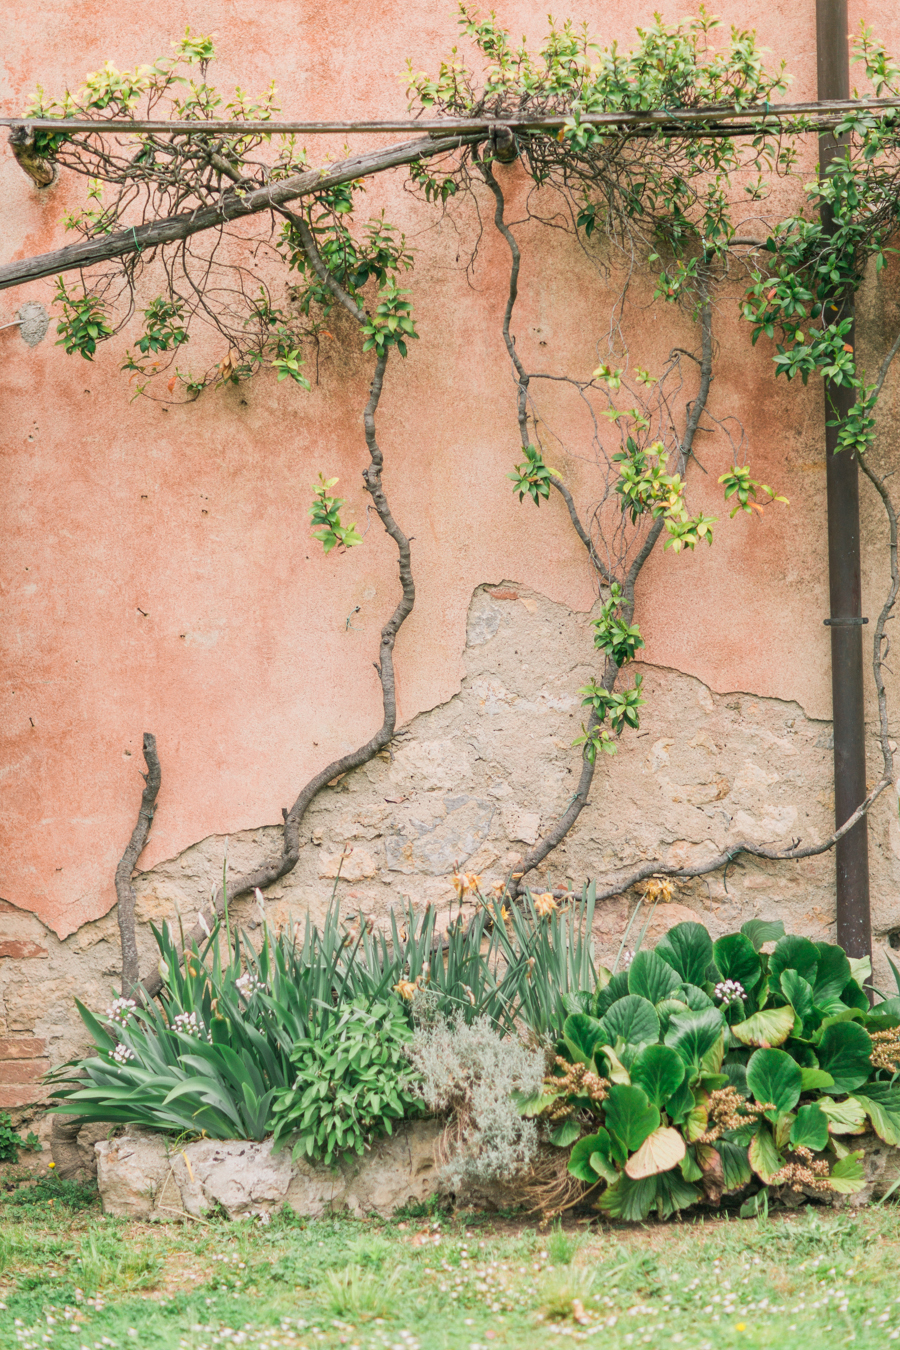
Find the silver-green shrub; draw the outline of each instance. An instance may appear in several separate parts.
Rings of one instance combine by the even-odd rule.
[[[504,1037],[485,1015],[467,1024],[461,1011],[449,1017],[438,1015],[426,997],[417,999],[416,1026],[408,1053],[422,1080],[416,1087],[430,1113],[449,1117],[444,1136],[442,1179],[451,1189],[459,1190],[468,1185],[510,1180],[527,1172],[539,1144],[539,1126],[521,1116],[512,1096],[514,1091],[530,1095],[541,1091],[546,1059],[544,1048],[530,1048],[514,1037]]]

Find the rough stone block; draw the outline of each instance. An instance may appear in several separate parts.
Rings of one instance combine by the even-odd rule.
[[[21,1036],[22,1037],[0,1037],[0,1061],[14,1059],[32,1059],[41,1057],[45,1054],[47,1042],[42,1038]]]
[[[17,1059],[0,1061],[0,1085],[25,1084],[38,1082],[50,1067],[49,1060],[45,1059],[32,1060]]]
[[[41,1104],[47,1100],[50,1094],[48,1089],[34,1085],[30,1086],[23,1085],[19,1086],[0,1086],[0,1109],[10,1109]]]

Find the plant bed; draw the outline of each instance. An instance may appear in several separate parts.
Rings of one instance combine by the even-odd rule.
[[[62,1111],[126,1126],[127,1139],[100,1146],[100,1188],[110,1212],[201,1216],[218,1206],[231,1215],[262,1213],[285,1204],[303,1214],[379,1212],[444,1193],[473,1206],[515,1205],[550,1216],[591,1205],[615,1220],[665,1219],[693,1208],[740,1204],[746,1217],[780,1203],[865,1201],[891,1192],[900,1173],[900,1001],[865,987],[871,968],[834,945],[785,934],[782,923],[754,920],[715,940],[699,922],[676,923],[652,950],[640,950],[622,969],[596,968],[590,947],[594,895],[589,887],[580,901],[560,907],[551,895],[529,897],[520,910],[483,898],[471,923],[455,920],[441,939],[431,912],[409,918],[387,935],[345,933],[334,910],[322,932],[265,934],[260,951],[229,933],[187,953],[183,969],[167,932],[158,935],[166,981],[159,1001],[140,1008],[116,999],[105,1024],[83,1009],[96,1052],[56,1072]],[[665,898],[667,883],[656,881],[635,908],[635,915]]]

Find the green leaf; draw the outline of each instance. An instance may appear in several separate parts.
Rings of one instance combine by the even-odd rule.
[[[739,1213],[740,1219],[746,1219],[768,1215],[768,1192],[765,1186],[762,1190],[751,1196],[742,1204]]]
[[[665,999],[654,1006],[660,1021],[661,1035],[664,1040],[672,1017],[690,1011],[689,1005],[677,999]]]
[[[678,1054],[690,1071],[697,1072],[704,1057],[714,1046],[723,1032],[724,1022],[720,1012],[716,1007],[697,1012],[692,1012],[673,1017],[665,1037],[665,1044],[672,1047]]]
[[[610,1046],[604,1045],[595,1051],[595,1061],[600,1072],[614,1083],[629,1084],[631,1080],[630,1073]]]
[[[747,1147],[721,1138],[714,1145],[721,1159],[723,1171],[723,1189],[727,1192],[737,1191],[751,1180],[752,1172],[749,1160]]]
[[[630,994],[614,1002],[601,1021],[603,1042],[615,1046],[618,1038],[635,1047],[645,1044],[654,1043],[659,1039],[659,1020],[651,1002],[639,996]]]
[[[550,1135],[550,1142],[558,1147],[566,1148],[575,1143],[582,1131],[577,1121],[569,1118],[554,1129]]]
[[[816,1102],[801,1106],[791,1127],[790,1136],[790,1147],[803,1146],[817,1152],[826,1148],[829,1136],[827,1118]]]
[[[835,1083],[829,1091],[834,1095],[850,1092],[864,1083],[874,1072],[870,1059],[872,1051],[872,1041],[866,1031],[858,1023],[848,1021],[826,1026],[815,1052],[821,1069],[831,1074]]]
[[[801,1066],[802,1092],[818,1091],[832,1087],[834,1083],[832,1076],[823,1070]]]
[[[849,959],[843,949],[835,944],[817,943],[818,963],[816,979],[813,988],[813,997],[816,1007],[823,1008],[839,997],[851,978],[851,971]]]
[[[872,1009],[865,1022],[867,1029],[878,1030],[890,1029],[900,1024],[900,997],[894,997],[876,1004]]]
[[[701,1011],[707,1008],[716,1006],[714,1002],[704,990],[696,985],[688,983],[682,983],[676,993],[675,998],[683,1001],[691,1011]]]
[[[771,1132],[768,1126],[761,1123],[750,1145],[748,1155],[749,1163],[754,1172],[768,1185],[772,1178],[784,1165],[784,1161],[778,1152]]]
[[[867,980],[871,978],[872,970],[870,956],[864,956],[857,958],[848,958],[851,972],[851,978],[861,986]]]
[[[819,953],[815,945],[809,939],[796,935],[787,935],[778,942],[769,960],[769,976],[773,987],[780,987],[780,976],[785,969],[793,969],[814,986],[817,973]]]
[[[637,1150],[645,1140],[660,1124],[660,1111],[650,1102],[642,1089],[634,1085],[613,1084],[609,1090],[609,1095],[604,1106],[604,1119],[607,1130],[620,1141],[629,1152]]]
[[[852,1096],[839,1103],[827,1097],[822,1097],[817,1104],[829,1121],[829,1132],[833,1135],[864,1133],[866,1128],[866,1107]]]
[[[744,1021],[730,1026],[731,1034],[743,1044],[769,1047],[781,1044],[792,1032],[794,1024],[794,1012],[790,1006],[780,1008],[765,1010],[756,1013]]]
[[[595,1046],[604,1042],[604,1027],[601,1021],[583,1013],[575,1013],[566,1018],[563,1028],[563,1037],[575,1063],[592,1065]]]
[[[699,1165],[694,1156],[696,1149],[692,1146],[686,1152],[685,1157],[681,1160],[680,1169],[683,1177],[688,1183],[701,1180],[704,1175],[703,1169]]]
[[[857,1151],[846,1156],[834,1164],[829,1178],[831,1189],[841,1194],[853,1194],[862,1190],[865,1184],[865,1176],[864,1155],[862,1151]]]
[[[606,1175],[591,1164],[591,1154],[598,1154],[602,1159],[609,1158],[609,1149],[610,1141],[608,1132],[601,1127],[595,1134],[584,1137],[575,1144],[569,1156],[568,1171],[577,1178],[590,1184],[594,1184],[600,1176]]]
[[[685,983],[699,985],[705,982],[706,972],[712,958],[713,943],[705,927],[695,922],[684,922],[674,926],[656,943],[655,953],[671,966]]]
[[[625,997],[628,993],[628,971],[621,971],[612,976],[606,985],[597,991],[595,995],[593,1012],[598,1018],[602,1017],[615,1002]]]
[[[643,1088],[649,1100],[658,1108],[662,1108],[685,1078],[685,1066],[679,1055],[670,1047],[663,1045],[648,1045],[637,1056],[631,1066],[631,1082]]]
[[[781,920],[771,921],[752,919],[742,925],[740,932],[749,939],[755,951],[759,952],[762,946],[770,942],[778,942],[785,934],[784,924]]]
[[[631,1222],[639,1222],[646,1219],[658,1193],[659,1177],[649,1177],[635,1181],[622,1174],[615,1184],[607,1188],[598,1200],[598,1208],[610,1214],[611,1217]]]
[[[792,969],[788,969],[782,973],[781,980],[782,991],[802,1024],[807,1022],[812,1016],[814,1009],[814,1000],[813,989],[809,982]]]
[[[522,1117],[530,1118],[538,1115],[548,1106],[558,1099],[560,1093],[542,1089],[530,1094],[515,1090],[510,1094]]]
[[[689,1184],[677,1168],[660,1174],[655,1177],[657,1185],[657,1213],[662,1220],[683,1209],[688,1208],[699,1199],[700,1194],[696,1187]]]
[[[841,992],[841,999],[844,1004],[867,1015],[871,1009],[865,992],[855,978],[852,978]]]
[[[762,966],[757,952],[748,937],[739,933],[721,937],[715,942],[713,950],[713,961],[723,980],[732,980],[738,983],[747,991],[752,990],[759,981],[762,974]]]
[[[686,1078],[665,1104],[666,1113],[675,1124],[683,1123],[695,1106],[695,1098]]]
[[[800,1069],[791,1056],[782,1050],[768,1048],[757,1050],[751,1057],[747,1066],[747,1084],[757,1103],[772,1103],[774,1110],[765,1112],[770,1121],[793,1109],[799,1099],[802,1088],[802,1078]]]
[[[867,1112],[873,1128],[880,1138],[886,1143],[895,1147],[900,1145],[900,1084],[869,1082],[850,1099],[860,1102]]]
[[[723,1032],[714,1044],[701,1058],[700,1067],[703,1077],[704,1084],[711,1087],[725,1085],[717,1083],[709,1084],[708,1079],[716,1080],[719,1076],[723,1061],[725,1037]]]
[[[674,994],[680,984],[679,975],[653,950],[642,950],[635,955],[628,972],[628,989],[630,994],[641,996],[654,1005]]]

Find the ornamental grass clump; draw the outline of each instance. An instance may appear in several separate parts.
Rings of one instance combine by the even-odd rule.
[[[603,974],[590,1009],[569,1015],[551,1069],[535,1094],[515,1093],[522,1116],[542,1124],[548,1141],[568,1151],[568,1171],[596,1196],[597,1206],[617,1219],[642,1220],[654,1210],[662,1219],[701,1201],[718,1205],[723,1195],[761,1186],[819,1194],[853,1194],[864,1187],[862,1156],[851,1139],[871,1128],[886,1144],[900,1145],[900,998],[881,999],[872,1009],[861,983],[870,973],[869,961],[851,961],[840,947],[785,933],[782,923],[754,920],[714,942],[700,923],[678,923],[652,950],[638,951],[626,972]]]
[[[157,1000],[115,997],[103,1017],[77,1004],[94,1044],[90,1052],[51,1073],[58,1109],[90,1121],[119,1122],[176,1134],[204,1132],[213,1139],[262,1139],[274,1132],[308,1158],[333,1164],[346,1154],[356,1154],[397,1120],[422,1113],[422,1096],[409,1088],[413,1073],[405,1048],[413,1031],[413,1004],[425,990],[431,1007],[455,1026],[484,1022],[515,1057],[518,1029],[560,1035],[568,1010],[591,998],[598,977],[589,951],[594,891],[588,887],[579,902],[542,914],[530,903],[513,913],[477,894],[475,911],[466,922],[460,913],[441,934],[434,906],[392,914],[382,932],[331,905],[320,929],[308,916],[302,928],[289,925],[279,936],[266,929],[258,950],[247,936],[216,925],[203,944],[190,943],[183,957],[167,925],[155,930],[162,984]],[[505,1088],[501,1109],[512,1119],[512,1131],[530,1137],[535,1127],[518,1119]]]

